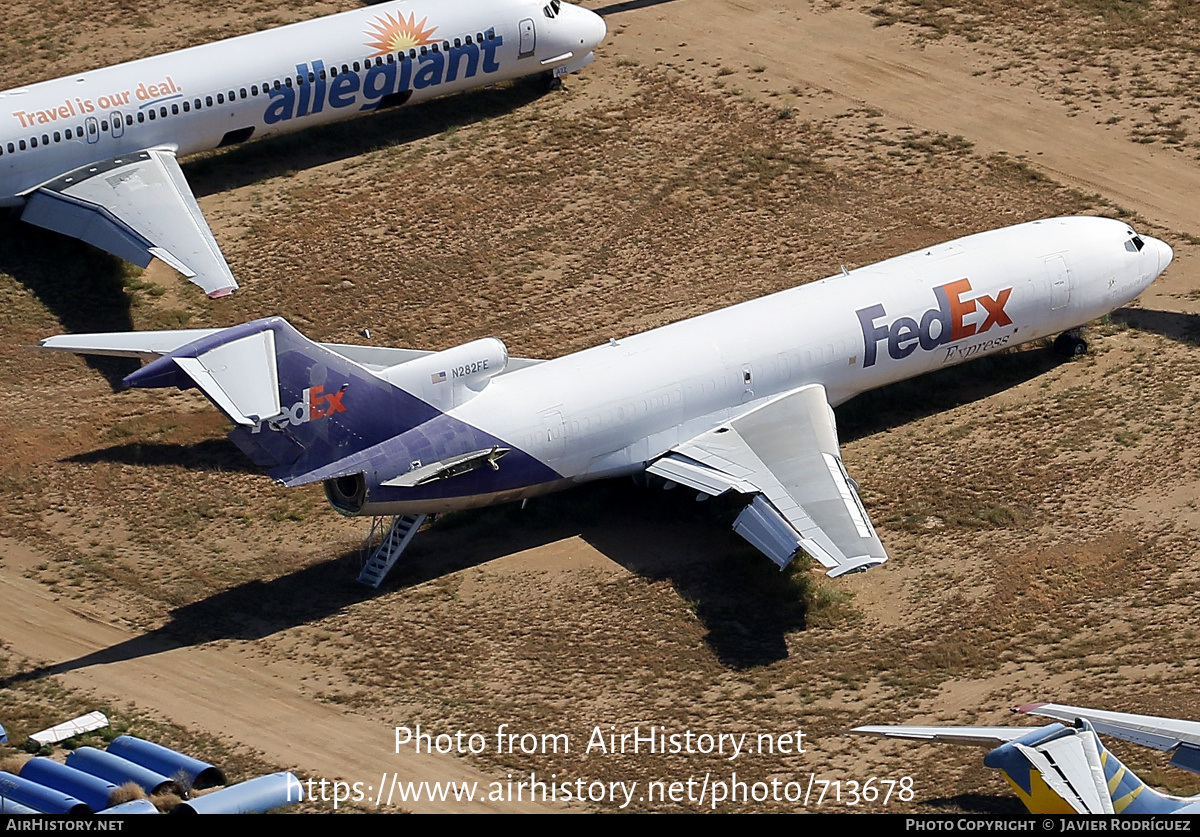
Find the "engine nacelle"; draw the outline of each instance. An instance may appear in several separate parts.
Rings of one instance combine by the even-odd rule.
[[[384,369],[380,374],[384,379],[438,409],[445,411],[468,401],[484,388],[489,380],[505,370],[509,357],[505,344],[497,338],[484,338]]]
[[[324,480],[324,488],[326,496],[332,507],[341,514],[350,517],[358,516],[362,511],[366,502],[367,488],[363,473],[358,473],[335,478]]]

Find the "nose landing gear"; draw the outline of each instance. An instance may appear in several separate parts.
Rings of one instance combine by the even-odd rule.
[[[1066,357],[1078,357],[1086,354],[1088,350],[1088,344],[1080,335],[1080,329],[1073,329],[1059,335],[1054,341],[1053,348],[1056,354]]]

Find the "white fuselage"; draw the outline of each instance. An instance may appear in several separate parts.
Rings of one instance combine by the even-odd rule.
[[[584,481],[639,471],[663,453],[764,401],[807,384],[822,384],[834,406],[864,391],[1080,326],[1131,301],[1160,274],[1172,257],[1170,247],[1154,238],[1136,237],[1125,223],[1102,218],[1079,217],[1044,220],[970,236],[495,377],[479,394],[447,413],[532,455],[567,480]],[[490,497],[474,496],[366,509],[368,513],[434,512],[507,500],[557,487],[550,484]]]
[[[98,161],[149,148],[167,148],[182,156],[242,141],[349,118],[380,107],[414,102],[537,73],[576,68],[586,63],[605,32],[602,19],[585,9],[564,4],[551,16],[541,0],[478,0],[457,3],[391,2],[0,92],[0,205],[19,206],[31,190],[65,173]]]

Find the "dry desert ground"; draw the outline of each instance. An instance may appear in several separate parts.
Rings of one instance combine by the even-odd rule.
[[[1007,723],[1009,706],[1038,699],[1200,720],[1192,651],[1200,631],[1199,378],[1200,106],[1196,7],[1176,0],[1082,0],[813,2],[790,0],[587,0],[609,24],[597,61],[555,93],[521,83],[193,158],[183,168],[243,288],[215,303],[160,263],[141,272],[78,243],[5,219],[0,234],[0,723],[22,735],[83,709],[104,708],[123,726],[217,759],[239,779],[272,769],[374,786],[386,781],[595,782],[769,781],[911,779],[912,800],[824,801],[819,811],[1019,812],[1021,806],[977,751],[906,746],[844,735],[862,723]],[[1137,303],[1088,328],[1090,355],[1063,362],[1039,344],[867,395],[837,410],[845,462],[893,559],[880,569],[833,581],[806,567],[782,574],[730,530],[727,508],[623,481],[592,485],[530,503],[444,517],[425,532],[378,592],[354,583],[365,525],[329,510],[318,487],[282,490],[225,441],[225,422],[196,392],[113,391],[129,365],[34,353],[25,347],[55,332],[221,326],[281,313],[314,339],[432,348],[498,335],[516,357],[552,357],[962,235],[1035,218],[1074,213],[1120,216],[1176,248],[1173,266]],[[19,0],[0,9],[5,88],[357,6],[339,2],[103,0],[81,5]],[[593,734],[634,730],[773,738],[789,752],[689,754],[587,752]],[[517,801],[423,801],[379,806],[387,810],[619,810],[619,803]],[[482,753],[416,754],[394,730],[419,725],[428,733],[480,733]],[[1200,787],[1151,753],[1113,746],[1147,780],[1180,794]],[[569,752],[498,752],[498,732],[568,736]],[[712,804],[640,796],[624,810],[706,811]],[[797,811],[794,801],[723,802],[718,810]]]

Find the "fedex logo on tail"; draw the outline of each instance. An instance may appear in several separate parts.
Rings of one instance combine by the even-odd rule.
[[[346,390],[345,386],[333,393],[325,394],[323,384],[303,389],[302,399],[283,411],[278,418],[266,420],[267,427],[272,430],[280,431],[289,426],[296,427],[306,423],[328,417],[336,413],[345,412],[347,408],[341,403]],[[257,433],[261,431],[264,421],[259,421],[252,426],[251,433]]]
[[[1013,324],[1005,309],[1013,288],[1002,289],[994,298],[985,294],[963,298],[972,291],[969,279],[964,278],[932,289],[939,305],[926,311],[919,321],[911,317],[900,317],[889,323],[885,321],[887,313],[882,303],[856,310],[864,337],[864,368],[876,365],[879,342],[886,341],[888,355],[895,360],[906,358],[918,348],[928,351]],[[1010,334],[988,342],[988,348],[1006,343]],[[955,347],[947,349],[946,361],[956,356]],[[961,360],[975,352],[960,350]]]

